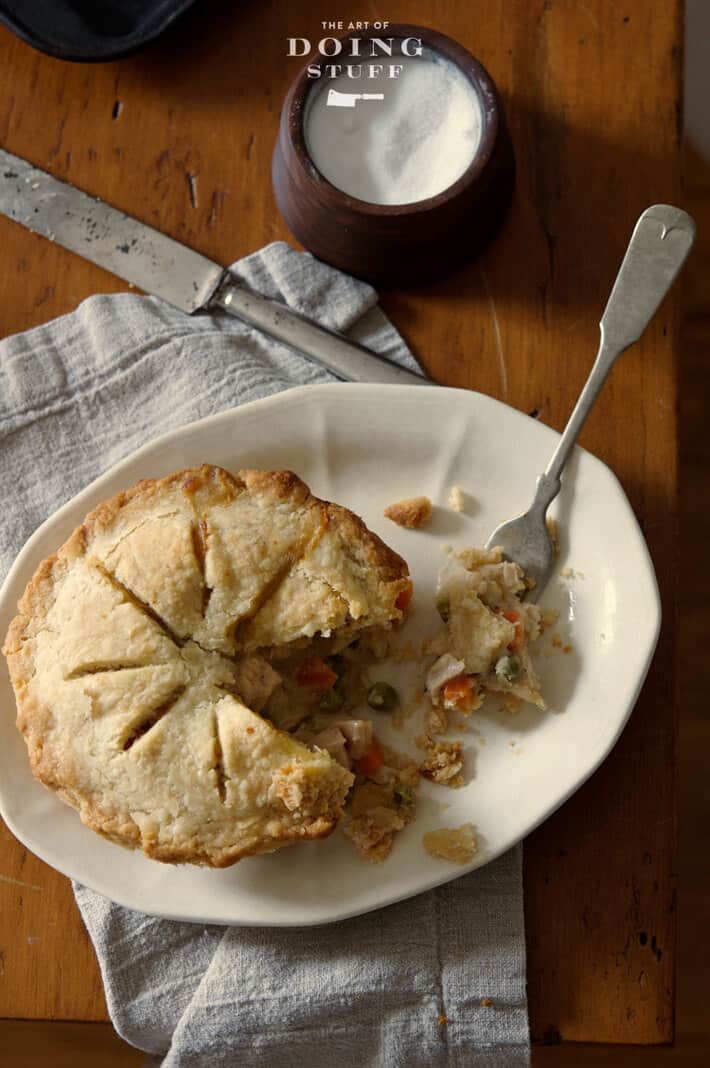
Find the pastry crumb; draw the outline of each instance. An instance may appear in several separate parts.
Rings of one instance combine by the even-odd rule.
[[[460,513],[464,511],[465,507],[465,493],[459,485],[455,485],[451,487],[448,498],[449,507],[454,511]]]
[[[399,525],[411,529],[419,529],[428,524],[432,516],[432,505],[430,499],[425,496],[418,496],[393,503],[384,509],[384,516]]]
[[[470,822],[458,828],[439,828],[424,834],[422,840],[425,849],[430,855],[456,863],[463,864],[470,863],[477,851],[477,841],[474,827]]]
[[[433,736],[445,734],[449,728],[449,717],[447,709],[433,705],[427,700],[427,707],[425,712],[424,727],[425,734],[421,737],[425,744],[421,748],[428,748]]]
[[[416,744],[426,752],[425,760],[419,766],[420,774],[431,781],[441,785],[457,788],[464,785],[464,780],[461,773],[464,761],[462,744],[457,741],[436,741],[425,735],[416,739]]]
[[[393,809],[383,806],[378,806],[359,816],[348,816],[343,823],[343,831],[355,845],[363,858],[372,863],[380,863],[388,857],[391,851],[395,833],[405,827],[405,820]]]
[[[551,646],[565,654],[570,654],[573,650],[573,645],[569,643],[564,642],[559,632],[555,632],[551,638]]]

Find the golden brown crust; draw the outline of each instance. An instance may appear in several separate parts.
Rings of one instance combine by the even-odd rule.
[[[17,726],[24,735],[34,776],[76,809],[87,826],[114,842],[141,849],[158,860],[225,867],[242,857],[329,835],[338,820],[353,777],[322,752],[311,752],[227,695],[235,655],[266,645],[298,644],[320,633],[386,625],[403,615],[394,602],[408,583],[407,565],[350,511],[317,498],[293,472],[244,469],[235,474],[208,464],[137,483],[94,508],[58,551],[40,564],[20,601],[4,643],[18,708]],[[311,590],[312,615],[299,598],[305,589]],[[283,769],[295,776],[284,794]]]
[[[393,503],[384,509],[384,515],[392,521],[401,526],[412,529],[419,529],[428,524],[432,516],[432,505],[430,499],[424,495]]]

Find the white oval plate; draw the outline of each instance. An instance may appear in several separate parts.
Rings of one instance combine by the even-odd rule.
[[[658,589],[647,548],[624,492],[612,472],[595,457],[578,449],[564,478],[564,487],[556,506],[562,535],[561,576],[553,579],[542,603],[561,610],[554,632],[573,649],[565,653],[544,635],[536,658],[550,710],[545,714],[526,706],[515,717],[487,706],[476,715],[472,732],[465,734],[467,785],[459,790],[423,783],[415,821],[400,834],[389,860],[378,866],[363,862],[339,830],[325,842],[297,846],[220,871],[162,864],[112,844],[84,828],[76,814],[32,778],[23,741],[15,727],[15,705],[4,658],[0,667],[0,811],[11,830],[29,849],[58,870],[126,906],[168,918],[226,924],[291,926],[337,921],[409,897],[489,862],[528,834],[588,778],[612,749],[635,703],[656,644],[660,621]],[[46,521],[24,546],[0,593],[0,631],[4,636],[18,599],[39,562],[58,547],[91,507],[141,478],[161,476],[181,467],[211,461],[232,470],[248,466],[294,469],[317,494],[350,507],[408,561],[416,585],[415,607],[405,635],[416,640],[435,627],[434,591],[445,545],[482,545],[496,524],[523,511],[558,439],[557,433],[504,404],[477,393],[435,387],[334,384],[299,388],[196,422],[155,440],[105,474]],[[428,856],[420,840],[427,829],[473,822],[480,837],[480,851],[467,868]],[[419,493],[428,495],[436,506],[432,525],[421,531],[405,531],[382,517],[385,504]],[[416,723],[410,720],[400,733],[381,728],[387,741],[412,753]],[[460,484],[468,495],[465,513],[455,513],[446,506],[451,485]]]

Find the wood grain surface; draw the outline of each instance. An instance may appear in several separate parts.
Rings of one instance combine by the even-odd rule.
[[[391,0],[386,17],[429,24],[457,38],[484,62],[502,92],[518,163],[517,187],[508,224],[483,259],[434,287],[383,294],[382,303],[435,379],[493,395],[560,429],[594,358],[599,316],[636,218],[650,202],[679,200],[680,2],[525,0],[451,0],[434,8],[423,0]],[[642,341],[617,367],[582,435],[582,442],[616,470],[644,527],[661,583],[665,622],[657,656],[632,720],[612,756],[584,788],[527,841],[525,878],[530,1008],[533,1037],[546,1042],[663,1043],[673,1038],[675,908],[674,843],[674,616],[677,576],[677,300],[669,300]],[[245,2],[199,4],[159,41],[137,57],[100,67],[69,65],[35,54],[5,31],[0,31],[0,144],[225,263],[287,233],[277,214],[270,186],[270,161],[282,98],[299,62],[285,59],[286,36],[320,37],[321,3]],[[0,1017],[105,1020],[99,975],[66,881],[23,850],[4,829],[0,837]],[[0,335],[20,331],[74,308],[86,295],[125,288],[118,280],[1,218]],[[331,0],[328,18],[352,18],[352,5]],[[358,18],[383,17],[370,0],[358,5]]]

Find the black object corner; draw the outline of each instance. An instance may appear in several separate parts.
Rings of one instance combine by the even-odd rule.
[[[53,57],[78,62],[100,62],[123,57],[137,50],[159,35],[192,4],[195,0],[0,0],[0,20],[29,45]]]

